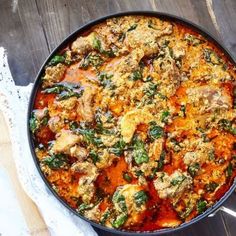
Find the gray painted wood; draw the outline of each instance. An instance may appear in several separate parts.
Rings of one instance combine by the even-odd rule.
[[[234,0],[19,0],[17,4],[12,4],[13,1],[7,0],[0,0],[0,46],[4,46],[8,53],[10,67],[16,84],[21,85],[26,85],[30,82],[33,82],[37,73],[43,62],[52,50],[69,34],[74,31],[79,27],[89,21],[108,14],[124,11],[137,10],[152,10],[170,13],[190,20],[206,29],[217,38],[231,51],[232,55],[236,58],[236,1]],[[223,213],[218,212],[215,217],[206,219],[184,230],[170,235],[182,236],[186,235],[201,236],[215,235],[213,236],[235,235],[236,229],[236,219]],[[236,210],[236,194],[233,194],[225,204],[226,206]],[[113,234],[104,232],[97,230],[101,236],[112,236]]]

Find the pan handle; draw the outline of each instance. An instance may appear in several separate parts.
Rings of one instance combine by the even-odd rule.
[[[216,211],[212,213],[207,217],[214,217],[215,215],[218,211],[222,211],[234,217],[236,217],[236,212],[230,209],[223,206],[222,206],[216,210]]]

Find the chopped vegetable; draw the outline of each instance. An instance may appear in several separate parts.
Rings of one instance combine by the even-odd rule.
[[[122,32],[119,36],[118,40],[119,42],[123,42],[126,36],[126,33]]]
[[[116,87],[116,85],[112,82],[111,77],[112,79],[113,75],[108,75],[108,74],[103,72],[103,73],[100,74],[98,78],[99,78],[100,84],[103,88],[107,88],[111,90],[114,90]]]
[[[30,120],[29,121],[29,126],[32,133],[34,133],[42,126],[43,126],[47,125],[49,117],[48,116],[48,112],[47,108],[44,112],[43,117],[41,119],[37,118],[36,114],[36,110],[34,111],[32,111]]]
[[[82,214],[84,214],[85,211],[88,210],[92,209],[94,206],[95,205],[91,204],[82,203],[78,208],[78,212]]]
[[[219,65],[221,62],[221,60],[216,53],[212,50],[208,48],[204,49],[204,59],[207,60],[205,61],[214,65]]]
[[[185,220],[190,214],[193,210],[194,209],[194,205],[190,203],[187,203],[187,206],[184,211],[182,211],[178,213],[182,220],[183,218]]]
[[[158,168],[157,166],[158,170],[161,170],[163,168],[166,155],[166,151],[164,149],[161,153],[160,158],[158,162]]]
[[[110,216],[111,215],[111,211],[109,209],[105,211],[100,220],[100,222],[103,226],[105,224],[107,220]]]
[[[199,170],[200,168],[200,164],[199,163],[195,163],[193,164],[188,167],[188,170],[191,176],[194,177]]]
[[[141,70],[136,70],[131,74],[130,79],[134,81],[141,80],[142,78],[142,74]]]
[[[93,45],[94,49],[98,50],[100,52],[102,50],[101,41],[96,37],[94,37],[93,41]]]
[[[207,192],[214,192],[215,190],[219,185],[219,184],[213,181],[214,182],[210,182],[210,183],[205,185],[205,188]]]
[[[109,57],[113,57],[115,56],[114,52],[110,49],[111,50],[104,50],[102,47],[101,41],[96,37],[94,37],[93,41],[93,45],[94,49],[98,50],[100,53],[105,55]]]
[[[82,134],[84,138],[87,143],[92,144],[96,146],[101,146],[103,145],[102,141],[100,137],[97,137],[95,130],[91,128],[86,127],[86,124],[84,123],[80,123],[80,126],[74,131],[77,133]]]
[[[128,172],[124,172],[123,175],[123,179],[127,181],[129,183],[133,182],[132,181],[132,177]]]
[[[185,105],[181,105],[180,110],[182,113],[181,117],[182,115],[182,117],[186,117],[186,106]]]
[[[135,140],[134,138],[134,143],[133,148],[134,146],[133,156],[136,163],[137,164],[139,165],[143,163],[147,163],[149,160],[149,158],[146,149],[145,151],[145,146],[143,141],[138,139],[137,137]]]
[[[233,172],[233,167],[232,163],[229,163],[229,164],[226,170],[226,177],[229,178],[232,176]]]
[[[86,69],[90,66],[92,66],[96,68],[100,67],[103,63],[104,62],[100,55],[92,53],[89,53],[81,62],[80,67],[84,69]]]
[[[113,196],[112,200],[113,202],[118,204],[119,207],[121,212],[123,211],[127,211],[127,205],[126,207],[125,197],[122,195],[121,195],[119,191],[116,191]]]
[[[143,174],[142,170],[137,170],[136,169],[135,174],[137,177],[144,175]]]
[[[168,111],[163,111],[161,115],[161,122],[166,123],[168,122],[168,117],[170,116],[170,112]]]
[[[151,139],[152,140],[157,139],[164,136],[164,129],[160,126],[156,125],[156,122],[150,122],[150,127],[148,132],[149,136]]]
[[[208,203],[204,200],[199,200],[197,204],[197,208],[198,214],[200,214],[204,212],[206,208],[207,204]]]
[[[110,152],[118,156],[119,156],[123,155],[126,144],[123,140],[124,139],[120,139],[118,142],[113,145],[114,146],[110,148]]]
[[[123,213],[121,214],[112,222],[112,226],[115,228],[119,228],[120,227],[125,223],[128,218],[128,217],[127,213]]]
[[[212,150],[208,153],[208,156],[210,161],[215,160],[215,152],[216,151]]]
[[[42,162],[43,163],[49,167],[49,168],[54,170],[59,169],[63,167],[68,163],[68,159],[66,155],[64,154],[54,154],[50,156],[43,159]]]
[[[148,87],[144,89],[144,93],[150,98],[153,98],[157,93],[157,91],[158,85],[151,82],[150,82]]]
[[[74,122],[70,122],[69,125],[70,130],[75,131],[76,131],[76,130],[79,126],[77,122],[73,121]]]
[[[138,24],[133,24],[127,31],[127,32],[135,30],[137,28]]]
[[[234,127],[233,126],[233,122],[232,122],[229,120],[225,119],[221,119],[218,123],[221,128],[225,131],[226,131],[234,135],[236,135],[236,128]]]
[[[175,138],[171,138],[170,140],[173,146],[173,150],[176,152],[179,152],[181,149],[182,148],[179,141]]]
[[[105,128],[104,127],[103,123],[101,119],[102,115],[102,111],[99,109],[97,109],[95,113],[95,117],[96,125],[95,131],[99,134],[110,135],[114,134],[114,130]]]
[[[36,117],[34,112],[32,112],[31,117],[29,121],[29,123],[30,129],[32,133],[36,133],[35,132],[39,127],[40,124]]]
[[[194,46],[197,46],[205,42],[204,40],[200,39],[195,36],[191,34],[186,34],[184,38],[185,42],[186,41],[190,44]]]
[[[143,190],[140,191],[134,194],[134,199],[137,206],[139,207],[147,202],[148,198],[147,193]]]
[[[92,150],[91,150],[89,154],[89,156],[92,160],[95,165],[97,162],[99,162],[100,159],[99,156],[96,151]]]
[[[142,80],[145,82],[151,82],[153,79],[150,75],[148,76],[144,79]]]
[[[49,88],[48,88],[44,90],[43,89],[43,93],[49,94],[53,93],[58,94],[57,99],[58,101],[67,99],[71,97],[75,97],[80,98],[83,94],[84,90],[82,89],[80,85],[76,84],[64,83],[58,83],[60,84],[55,84]]]
[[[154,30],[158,30],[156,26],[153,24],[152,20],[149,20],[148,23],[148,27],[154,29]]]
[[[64,63],[66,59],[64,56],[59,55],[55,55],[50,61],[48,64],[50,66],[54,66],[58,64],[59,63]]]
[[[182,183],[186,178],[186,176],[185,175],[181,175],[171,180],[171,184],[174,186],[182,184]]]

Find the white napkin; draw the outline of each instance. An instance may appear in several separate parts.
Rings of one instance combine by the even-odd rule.
[[[0,110],[2,110],[10,130],[10,135],[13,147],[13,154],[17,169],[19,179],[23,188],[28,195],[37,205],[50,231],[51,235],[62,236],[66,236],[70,235],[77,236],[97,236],[96,232],[93,229],[88,223],[76,216],[67,209],[50,193],[40,176],[35,166],[30,152],[27,138],[26,119],[28,102],[32,84],[25,87],[21,86],[16,86],[14,82],[8,65],[6,52],[5,52],[4,48],[0,47]]]

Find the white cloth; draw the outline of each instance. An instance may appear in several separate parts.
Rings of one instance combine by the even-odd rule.
[[[76,216],[67,209],[55,198],[47,188],[40,176],[33,161],[29,148],[27,137],[27,131],[26,127],[27,121],[26,119],[28,102],[32,84],[25,87],[21,86],[16,86],[14,82],[8,65],[6,51],[5,53],[4,48],[0,47],[0,108],[3,112],[6,120],[9,127],[11,140],[13,145],[13,154],[17,169],[19,179],[23,188],[28,195],[37,205],[50,231],[51,235],[62,236],[66,236],[70,235],[77,236],[96,236],[96,233],[88,223]]]

